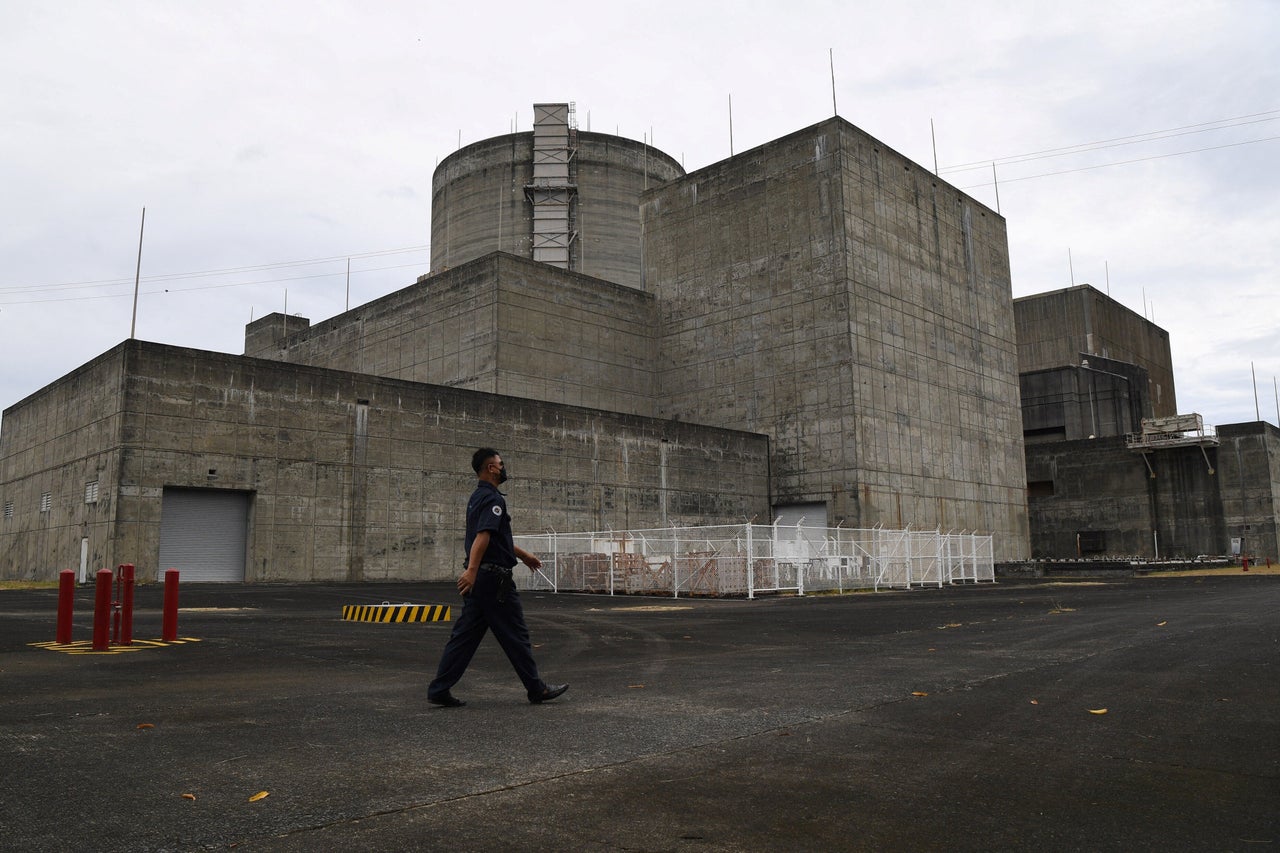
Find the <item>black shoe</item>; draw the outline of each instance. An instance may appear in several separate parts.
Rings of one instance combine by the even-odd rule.
[[[559,685],[546,685],[540,694],[534,694],[529,696],[529,701],[534,704],[538,704],[553,700],[563,694],[568,688],[569,684],[563,684]]]
[[[428,696],[428,701],[433,704],[451,708],[465,706],[465,702],[453,696],[448,690],[443,693],[435,696]]]

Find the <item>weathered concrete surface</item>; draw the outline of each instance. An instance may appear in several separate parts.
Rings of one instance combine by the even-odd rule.
[[[644,195],[645,288],[657,294],[662,317],[661,415],[770,434],[775,504],[825,503],[829,524],[971,530],[994,534],[997,561],[1026,559],[1028,537],[1016,350],[1006,229],[1003,217],[842,119],[833,118],[682,177]]]
[[[1087,284],[1018,298],[1013,302],[1017,333],[1019,370],[1028,372],[1079,364],[1083,353],[1136,364],[1148,371],[1146,395],[1150,400],[1156,417],[1178,415],[1169,336],[1167,331]]]
[[[0,578],[56,578],[59,570],[79,568],[81,539],[89,540],[90,571],[133,562],[144,580],[161,576],[158,563],[164,490],[174,488],[220,489],[251,494],[245,581],[439,579],[451,576],[462,553],[463,509],[475,481],[469,458],[478,445],[498,447],[511,467],[510,501],[520,531],[621,529],[735,521],[768,514],[767,439],[760,435],[272,361],[130,340],[6,412],[0,466],[0,491],[15,513],[0,524]],[[96,501],[86,502],[88,483],[96,484]]]
[[[1253,556],[1255,562],[1267,556],[1280,560],[1280,429],[1263,421],[1220,426],[1218,432],[1221,443],[1214,458],[1221,473],[1219,477],[1224,524],[1227,536],[1241,539],[1244,552]]]
[[[1152,450],[1146,457],[1127,448],[1124,437],[1028,444],[1026,448],[1033,558],[1060,558],[1105,556],[1156,558],[1178,558],[1230,554],[1233,539],[1240,539],[1242,550],[1258,561],[1280,558],[1280,500],[1280,428],[1261,422],[1220,426],[1219,445],[1202,449],[1195,445]]]
[[[470,704],[454,711],[427,706],[423,693],[448,631],[447,624],[380,625],[339,621],[343,603],[453,601],[447,586],[200,586],[183,589],[180,633],[202,642],[117,656],[73,657],[26,645],[54,636],[55,591],[0,592],[0,835],[13,850],[361,849],[542,850],[1255,850],[1280,843],[1280,622],[1280,577],[1243,577],[1066,584],[1018,584],[844,597],[734,601],[525,596],[543,674],[572,684],[565,698],[531,707],[496,645],[489,639],[456,692]],[[158,634],[160,589],[140,589],[136,637]],[[89,636],[83,589],[76,638]]]
[[[498,250],[532,259],[533,210],[524,190],[534,178],[534,136],[531,131],[495,137],[464,146],[444,159],[432,174],[431,269],[436,273]],[[677,160],[645,143],[610,134],[577,131],[572,166],[576,191],[572,209],[576,235],[571,247],[571,270],[634,288],[641,286],[641,232],[638,198],[645,189],[685,173]]]
[[[1135,365],[1095,356],[1087,357],[1088,365],[1076,364],[1056,368],[1020,373],[1020,392],[1025,443],[1107,437],[1142,433],[1141,419],[1152,417],[1152,406],[1145,390],[1149,383],[1147,370]]]
[[[246,354],[314,366],[647,416],[656,414],[656,302],[652,294],[502,253],[492,254],[438,274],[315,325],[296,329],[277,313],[261,318],[246,329]]]
[[[733,522],[813,509],[832,524],[991,532],[1001,562],[1030,556],[1007,245],[1004,218],[837,117],[684,177],[675,161],[643,145],[600,134],[579,134],[578,267],[601,278],[558,270],[504,252],[522,214],[526,134],[503,137],[463,149],[440,166],[435,187],[451,216],[432,217],[445,268],[409,287],[321,323],[273,314],[248,326],[244,358],[129,342],[8,410],[0,450],[0,577],[47,577],[76,566],[84,543],[91,569],[130,561],[154,577],[164,490],[208,487],[250,494],[246,580],[377,580],[445,577],[456,556],[457,508],[467,488],[466,447],[490,443],[509,455],[530,451],[512,496],[539,506],[538,526],[577,530]],[[454,267],[453,240],[471,243]]]

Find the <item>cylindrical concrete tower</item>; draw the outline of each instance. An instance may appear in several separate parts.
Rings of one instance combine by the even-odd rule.
[[[627,286],[641,288],[641,244],[639,196],[646,189],[684,175],[684,170],[675,159],[651,146],[614,135],[574,131],[568,118],[572,114],[567,104],[535,105],[535,131],[491,138],[461,148],[439,164],[433,176],[431,266],[434,273],[498,250],[548,263]]]

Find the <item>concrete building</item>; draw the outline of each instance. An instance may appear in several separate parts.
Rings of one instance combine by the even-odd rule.
[[[629,287],[641,288],[639,197],[644,190],[685,174],[678,162],[652,146],[618,136],[579,130],[574,126],[572,104],[534,104],[534,130],[486,139],[462,148],[445,158],[434,172],[432,197],[431,272],[436,273],[498,250]]]
[[[1115,362],[1135,365],[1146,371],[1147,390],[1133,389],[1135,397],[1140,394],[1148,398],[1151,418],[1178,415],[1170,344],[1168,332],[1089,285],[1085,284],[1014,300],[1020,374],[1059,369],[1102,357]]]
[[[1178,415],[1168,333],[1088,285],[1015,299],[1026,458],[1028,507],[1032,556],[1043,559],[1112,558],[1193,558],[1200,555],[1249,554],[1263,558],[1278,555],[1277,529],[1280,518],[1280,430],[1264,422],[1207,427],[1199,415]]]
[[[573,130],[566,105],[540,105],[534,131],[469,145],[439,165],[433,199],[433,272],[401,290],[321,323],[275,314],[249,324],[243,357],[129,341],[5,411],[0,444],[0,495],[7,509],[0,531],[0,577],[51,577],[57,569],[134,562],[146,576],[182,559],[196,575],[245,580],[443,578],[456,573],[470,448],[487,443],[501,448],[513,468],[512,505],[529,529],[612,529],[805,517],[809,524],[935,528],[994,533],[997,561],[1029,556],[1013,309],[1004,218],[841,119],[833,118],[689,175],[651,146]]]
[[[305,319],[274,314],[259,319],[247,327],[245,354],[284,361],[645,416],[656,416],[657,305],[652,294],[502,253],[493,253],[432,276],[424,276],[415,284],[311,327]]]
[[[1027,536],[1017,370],[1005,219],[844,120],[833,118],[651,190],[643,199],[645,286],[658,297],[661,327],[658,381],[663,417],[762,432],[770,436],[775,508],[831,524],[975,530],[995,533],[998,560],[1024,559]]]
[[[0,486],[4,507],[1,578],[54,579],[58,570],[136,564],[143,579],[177,566],[185,580],[324,581],[442,578],[456,574],[462,551],[460,511],[475,482],[468,464],[473,447],[487,443],[503,448],[514,476],[509,488],[511,507],[527,533],[585,525],[649,526],[668,516],[704,524],[767,512],[767,439],[763,436],[375,376],[128,340],[4,412]],[[709,487],[713,470],[736,482],[732,491]]]

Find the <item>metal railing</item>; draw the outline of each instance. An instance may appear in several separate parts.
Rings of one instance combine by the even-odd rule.
[[[515,537],[519,546],[538,555],[543,564],[529,585],[531,589],[619,594],[753,597],[760,593],[872,590],[994,581],[993,539],[991,535],[930,531],[743,524],[736,525],[574,533],[548,533]]]

